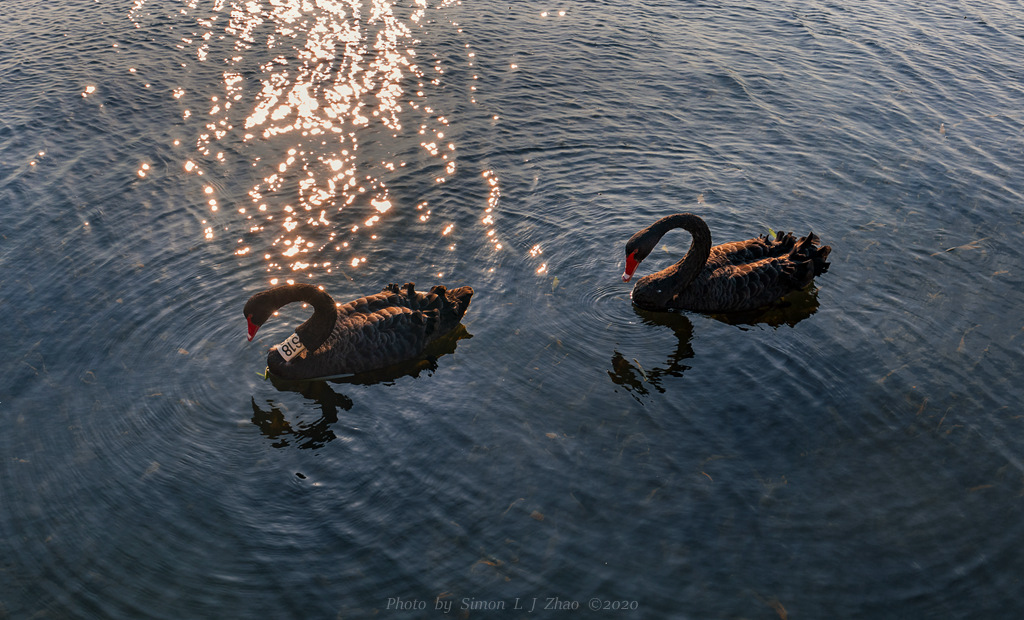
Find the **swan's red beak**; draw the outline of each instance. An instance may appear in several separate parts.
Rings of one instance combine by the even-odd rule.
[[[626,257],[626,266],[622,278],[623,282],[629,282],[640,262],[640,261],[635,258],[636,253],[635,251]]]
[[[252,322],[251,318],[247,316],[248,330],[248,334],[247,339],[251,342],[258,330],[259,326],[253,322]]]

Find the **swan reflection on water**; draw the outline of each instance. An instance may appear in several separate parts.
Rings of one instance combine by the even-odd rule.
[[[628,357],[616,349],[613,353],[608,375],[614,384],[624,387],[631,395],[648,395],[652,389],[662,393],[666,391],[662,384],[664,377],[681,377],[691,366],[683,362],[695,357],[695,352],[691,345],[694,331],[693,323],[688,315],[677,312],[653,312],[633,306],[634,311],[644,326],[663,326],[672,330],[676,338],[676,348],[663,365],[647,368],[635,358]],[[819,308],[817,287],[812,284],[807,288],[787,295],[775,303],[753,311],[725,314],[709,314],[705,316],[745,330],[762,325],[778,328],[784,325],[791,327],[814,314]]]
[[[257,404],[255,397],[251,398],[253,414],[251,420],[265,436],[274,441],[272,447],[283,448],[293,444],[300,449],[319,449],[337,437],[332,428],[339,420],[339,410],[348,412],[354,405],[352,399],[342,393],[337,392],[331,384],[373,385],[378,384],[391,385],[404,377],[418,378],[424,370],[431,374],[439,368],[439,358],[454,353],[460,340],[473,338],[464,325],[459,325],[456,329],[429,345],[421,357],[396,364],[383,369],[351,375],[315,380],[287,380],[268,374],[267,378],[279,391],[299,393],[305,398],[318,404],[322,413],[321,417],[311,423],[288,420],[282,409],[271,400],[267,400],[265,409]]]
[[[270,445],[276,448],[288,447],[293,441],[299,449],[319,449],[337,437],[331,427],[338,422],[338,409],[349,410],[353,405],[353,401],[343,394],[339,394],[322,382],[309,382],[301,389],[294,389],[308,399],[317,401],[322,411],[321,417],[312,423],[297,421],[293,423],[289,421],[282,410],[273,401],[267,400],[265,409],[260,407],[254,398],[251,399],[253,414],[251,421],[260,429],[261,433],[275,442]]]
[[[693,336],[693,325],[688,315],[671,312],[653,312],[634,307],[634,311],[641,319],[643,326],[664,326],[672,330],[677,342],[675,351],[670,355],[663,366],[649,368],[641,365],[637,358],[629,358],[616,349],[613,353],[611,362],[612,368],[608,373],[613,383],[622,386],[633,395],[646,395],[650,393],[649,386],[663,393],[662,380],[666,376],[680,377],[691,367],[683,362],[695,356],[691,343]]]

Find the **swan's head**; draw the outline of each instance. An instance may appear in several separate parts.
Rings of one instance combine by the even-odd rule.
[[[258,330],[272,315],[278,306],[274,306],[270,291],[265,291],[255,295],[247,301],[243,309],[243,313],[246,318],[248,326],[247,339],[252,341]]]
[[[629,282],[640,263],[653,251],[658,239],[654,235],[650,234],[650,228],[639,231],[635,234],[627,241],[625,249],[626,261],[625,269],[621,279],[625,282]]]
[[[254,314],[246,313],[247,325],[247,340],[251,342],[259,329],[265,321],[267,319],[259,319]]]

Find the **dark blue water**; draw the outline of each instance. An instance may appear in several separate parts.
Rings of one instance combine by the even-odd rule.
[[[588,617],[592,603],[607,618],[1015,617],[1020,616],[1024,424],[1018,380],[1024,360],[1024,177],[1024,10],[1012,3],[587,2],[192,0],[76,3],[4,0],[0,12],[0,331],[5,360],[0,387],[0,618]],[[309,312],[290,307],[247,344],[241,307],[252,293],[287,280],[320,283],[340,301],[377,291],[388,282],[474,286],[465,332],[435,363],[350,383],[281,384],[263,379],[265,353]],[[661,315],[634,310],[620,277],[625,239],[662,215],[687,209],[706,218],[718,243],[778,230],[818,233],[833,249],[831,270],[781,312],[739,325],[698,314]],[[689,238],[677,232],[640,269],[670,264],[685,252]]]

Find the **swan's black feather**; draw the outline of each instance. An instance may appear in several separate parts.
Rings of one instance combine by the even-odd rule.
[[[459,324],[467,309],[473,294],[473,288],[463,287],[449,290],[442,286],[435,286],[430,293],[417,293],[412,282],[400,287],[396,284],[389,284],[379,293],[359,298],[344,304],[336,304],[324,290],[308,284],[301,284],[276,287],[256,294],[245,304],[244,313],[252,324],[261,325],[280,307],[299,300],[309,303],[314,307],[314,315],[295,330],[307,350],[299,356],[286,361],[275,346],[268,353],[267,364],[271,374],[286,379],[310,379],[367,372],[418,357],[429,343],[448,333]]]
[[[798,239],[791,233],[779,233],[773,240],[764,235],[751,239],[712,246],[710,230],[701,218],[688,212],[665,217],[631,237],[626,246],[626,255],[641,260],[648,256],[664,234],[677,227],[689,231],[693,239],[689,252],[679,262],[658,272],[640,278],[633,289],[632,298],[636,305],[648,310],[679,309],[710,313],[725,313],[746,311],[769,305],[788,293],[806,287],[814,277],[827,271],[830,246],[821,246],[818,237],[812,233]]]

